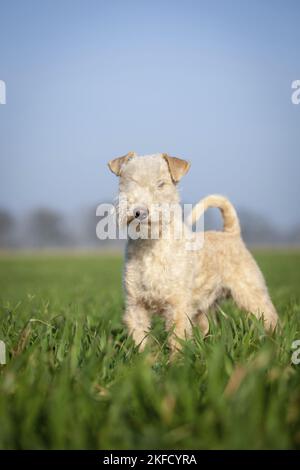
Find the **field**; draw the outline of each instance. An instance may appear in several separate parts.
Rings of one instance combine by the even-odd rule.
[[[7,365],[0,366],[0,448],[5,449],[125,449],[130,448],[259,449],[300,448],[300,366],[291,363],[293,341],[300,338],[300,252],[259,251],[254,254],[267,279],[273,299],[282,319],[281,330],[272,336],[265,335],[261,324],[252,318],[247,318],[229,302],[221,305],[218,324],[212,322],[210,335],[204,340],[196,329],[194,339],[187,342],[175,362],[170,363],[165,333],[160,318],[155,320],[150,345],[142,355],[137,352],[121,323],[123,304],[121,285],[122,258],[116,255],[2,255],[0,261],[0,337],[7,346]]]

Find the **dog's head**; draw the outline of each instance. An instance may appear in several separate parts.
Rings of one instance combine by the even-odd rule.
[[[152,224],[155,218],[154,213],[160,206],[173,205],[178,204],[179,200],[179,196],[177,188],[177,184],[180,180],[187,172],[190,166],[188,162],[179,158],[173,157],[166,154],[158,154],[143,156],[138,156],[133,151],[126,155],[112,160],[108,164],[110,170],[120,178],[119,185],[119,196],[118,207],[119,217],[122,224],[129,223],[135,219],[141,224]]]

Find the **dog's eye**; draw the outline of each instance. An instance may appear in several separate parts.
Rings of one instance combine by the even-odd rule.
[[[165,182],[163,181],[159,181],[157,185],[157,188],[160,189],[164,188],[165,184]]]

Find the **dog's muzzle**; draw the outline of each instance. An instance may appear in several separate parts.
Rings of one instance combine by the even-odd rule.
[[[147,208],[140,206],[139,207],[135,207],[133,210],[133,214],[134,218],[140,221],[143,221],[147,219],[149,215],[149,212]]]

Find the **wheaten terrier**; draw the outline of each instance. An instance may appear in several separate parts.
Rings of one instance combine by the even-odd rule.
[[[207,334],[209,327],[207,315],[216,302],[225,296],[230,295],[239,307],[263,319],[266,330],[274,330],[278,319],[276,311],[270,299],[264,279],[254,259],[245,246],[241,237],[239,221],[235,209],[225,197],[216,195],[206,197],[196,205],[190,215],[189,221],[194,223],[208,207],[216,207],[221,210],[224,221],[224,231],[193,232],[187,224],[183,223],[180,237],[173,229],[182,222],[182,211],[172,210],[177,208],[181,209],[177,184],[191,166],[187,161],[164,154],[149,155],[141,157],[132,152],[124,156],[110,161],[108,165],[111,171],[120,177],[117,210],[121,224],[134,224],[134,230],[143,235],[130,237],[127,244],[124,280],[126,295],[126,307],[124,320],[132,337],[141,350],[145,347],[151,323],[151,315],[156,313],[164,316],[167,328],[170,332],[170,346],[172,350],[177,349],[183,339],[191,334],[192,329],[191,324],[199,325],[203,334]],[[166,202],[172,209],[170,217],[157,217],[157,208],[164,208],[161,214],[166,215]]]

